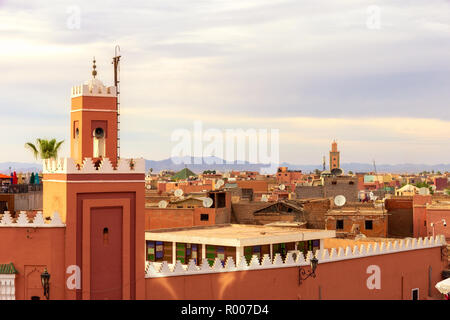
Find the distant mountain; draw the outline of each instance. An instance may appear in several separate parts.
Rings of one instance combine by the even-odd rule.
[[[166,159],[160,161],[146,160],[146,170],[152,168],[154,172],[158,172],[164,169],[178,171],[186,167],[195,172],[199,173],[205,170],[215,170],[223,172],[233,170],[237,171],[241,170],[258,171],[262,168],[267,168],[267,165],[244,162],[236,162],[227,164],[226,161],[216,157],[197,158],[191,157],[186,157],[182,158]],[[398,164],[394,165],[386,164],[376,164],[377,173],[416,173],[424,171],[442,171],[440,172],[450,171],[450,164],[438,164],[434,165],[420,164]],[[340,165],[345,172],[351,171],[356,172],[373,172],[374,168],[373,164],[365,163],[344,163]],[[322,164],[313,165],[297,165],[284,162],[279,166],[285,166],[292,170],[301,170],[306,173],[313,172],[317,169],[322,170]]]
[[[0,173],[7,174],[9,174],[11,169],[11,171],[22,172],[38,172],[42,171],[42,165],[37,163],[32,163],[12,162],[2,162],[4,163],[0,163]]]
[[[196,173],[200,173],[206,170],[215,170],[223,172],[230,171],[259,171],[263,168],[268,168],[268,165],[254,163],[250,163],[246,161],[236,161],[233,163],[228,163],[224,160],[216,157],[207,157],[203,158],[193,157],[184,157],[182,158],[172,158],[157,161],[151,160],[145,160],[147,170],[152,168],[155,173],[165,170],[169,170],[178,171],[186,167]],[[387,164],[377,164],[377,173],[416,173],[424,171],[442,171],[440,172],[450,171],[450,164],[437,164],[435,165],[406,163],[393,165]],[[9,167],[12,171],[21,172],[34,172],[42,170],[42,165],[38,163],[4,162],[0,164],[0,173],[9,174]],[[340,165],[345,172],[351,171],[356,172],[374,172],[373,164],[365,163],[344,163]],[[292,170],[301,170],[306,173],[312,172],[316,169],[322,170],[322,164],[316,164],[298,165],[284,162],[279,166],[285,166]]]

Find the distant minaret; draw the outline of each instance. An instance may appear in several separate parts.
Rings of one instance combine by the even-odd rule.
[[[324,155],[323,157],[323,171],[327,170],[326,169],[326,159]]]
[[[332,147],[330,152],[329,155],[330,167],[330,171],[336,168],[340,168],[340,153],[337,148],[337,143],[335,139],[332,143]]]

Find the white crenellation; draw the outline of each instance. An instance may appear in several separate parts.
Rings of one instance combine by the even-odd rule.
[[[175,266],[173,268],[173,273],[178,273],[183,274],[185,270],[182,265],[180,260],[177,260]]]
[[[213,264],[212,269],[214,271],[219,271],[223,270],[223,266],[221,260],[217,257],[216,257]]]
[[[88,81],[81,85],[71,87],[71,98],[83,96],[89,96],[110,97],[117,97],[115,86],[111,86],[107,87],[100,81],[96,79]]]
[[[190,272],[196,272],[200,269],[196,266],[194,259],[190,259],[190,260],[187,267],[187,271]]]
[[[248,269],[248,267],[246,259],[243,255],[240,259],[240,260],[237,266],[237,269],[244,270]]]
[[[38,211],[34,218],[32,222],[28,219],[28,215],[25,211],[21,211],[18,217],[14,220],[11,216],[10,211],[5,211],[0,221],[0,227],[60,227],[65,227],[65,224],[63,224],[59,215],[57,212],[55,212],[52,219],[48,222],[43,217],[42,211]]]
[[[200,271],[205,272],[210,272],[212,271],[208,261],[205,257],[205,259],[203,259],[201,264],[200,267]]]
[[[77,166],[73,158],[61,158],[57,160],[51,159],[43,160],[43,174],[49,174],[53,173],[58,174],[79,174],[102,173],[145,173],[145,159],[141,158],[133,159],[127,159],[123,158],[119,159],[117,166],[114,168],[109,158],[104,158],[98,167],[95,167],[92,158],[85,158],[80,166]]]
[[[294,260],[293,255],[294,252],[289,252],[283,261],[281,255],[277,253],[272,261],[269,255],[265,254],[260,262],[257,256],[253,255],[249,265],[246,262],[245,257],[241,257],[239,264],[236,266],[232,258],[228,257],[224,268],[218,258],[216,258],[213,267],[210,267],[207,259],[203,259],[202,263],[198,268],[192,259],[188,265],[182,265],[179,261],[174,265],[170,265],[165,261],[162,263],[151,263],[146,266],[146,278],[199,274],[255,270],[290,267],[308,266],[313,255],[312,251],[308,251],[306,259],[300,251],[295,251],[296,255],[302,256]],[[401,246],[397,245],[397,241],[384,243],[386,242],[356,246],[353,249],[348,245],[344,251],[344,248],[321,249],[316,251],[315,255],[319,261],[319,264],[351,259],[357,259],[372,256],[396,253],[404,251],[418,250],[442,246],[445,242],[445,237],[439,235],[433,238],[421,238],[410,241],[411,244],[415,242],[414,247],[407,245],[407,241],[400,241]],[[159,264],[162,267],[158,268]]]
[[[281,255],[278,253],[276,253],[273,263],[275,265],[281,265],[279,266],[283,265],[283,261]]]
[[[30,223],[28,219],[28,215],[27,215],[26,211],[20,211],[20,213],[16,222],[19,225],[28,225]]]
[[[11,225],[13,222],[13,220],[11,216],[9,211],[4,211],[3,217],[2,218],[0,222],[0,225]]]
[[[260,265],[258,257],[255,255],[253,255],[250,261],[248,268],[251,269],[256,269],[260,267]]]
[[[102,171],[104,173],[114,173],[114,169],[109,158],[104,158],[101,162],[99,167],[98,170],[98,171]]]
[[[95,167],[93,161],[91,160],[93,159],[88,157],[83,160],[83,163],[81,167],[80,173],[86,174],[95,173],[97,172],[97,168]]]
[[[45,223],[44,217],[43,216],[42,211],[38,211],[36,215],[33,220],[33,225],[44,225]]]
[[[225,269],[229,271],[237,269],[236,268],[236,266],[234,261],[232,257],[230,256],[228,257],[227,258],[227,259],[225,263]]]
[[[263,267],[272,265],[272,262],[270,258],[269,254],[264,254],[263,258],[261,262],[261,266]]]

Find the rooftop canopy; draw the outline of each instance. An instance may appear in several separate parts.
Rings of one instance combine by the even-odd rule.
[[[186,243],[192,243],[239,247],[281,243],[333,238],[336,234],[335,230],[325,230],[282,227],[253,225],[233,224],[225,224],[212,226],[154,230],[146,232],[146,240]]]

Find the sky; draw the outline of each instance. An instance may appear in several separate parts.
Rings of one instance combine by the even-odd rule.
[[[170,139],[173,132],[180,129],[193,130],[195,121],[202,121],[204,129],[279,129],[279,160],[296,164],[318,164],[328,154],[332,140],[337,139],[341,153],[341,162],[414,163],[436,164],[450,162],[450,0],[348,0],[344,1],[260,0],[160,0],[138,1],[43,1],[0,0],[0,108],[1,114],[0,161],[34,162],[32,154],[24,148],[25,142],[41,138],[66,140],[60,156],[69,156],[70,88],[91,78],[92,57],[96,56],[98,76],[106,85],[112,85],[112,59],[116,43],[121,49],[121,156],[159,160],[169,158],[175,143]]]

